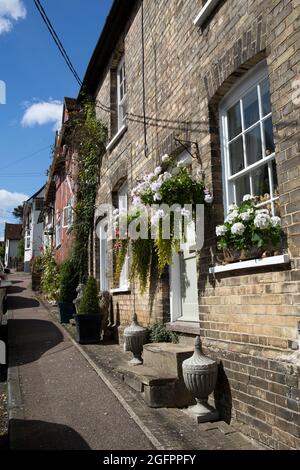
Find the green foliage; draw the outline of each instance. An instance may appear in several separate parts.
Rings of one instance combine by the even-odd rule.
[[[23,259],[24,257],[25,245],[24,238],[23,238],[19,241],[18,246],[18,257]]]
[[[138,278],[140,285],[140,289],[141,293],[144,293],[146,289],[148,281],[151,265],[152,256],[153,244],[152,240],[138,238],[137,240],[132,240],[131,246],[132,248],[132,260],[130,276],[132,280],[133,279]]]
[[[52,251],[49,247],[45,252],[41,259],[41,263],[43,268],[43,271],[41,279],[41,283],[42,291],[45,295],[49,301],[57,301],[59,296],[60,281],[59,268],[55,261]]]
[[[89,277],[85,288],[83,294],[79,307],[79,314],[100,314],[100,309],[98,295],[98,289],[96,281],[93,277]]]
[[[3,260],[5,255],[5,247],[4,243],[0,243],[0,260]]]
[[[77,190],[77,203],[75,213],[75,238],[72,257],[78,273],[80,282],[85,283],[88,275],[88,248],[89,238],[93,225],[95,203],[99,174],[100,157],[105,153],[105,143],[107,139],[107,131],[105,127],[96,117],[94,104],[90,101],[86,101],[82,110],[72,117],[69,132],[69,138],[70,144],[77,153],[78,157]]]
[[[177,344],[179,340],[178,339],[178,335],[174,332],[167,330],[165,326],[161,324],[154,324],[150,329],[149,335],[150,339],[151,342],[155,343],[166,342],[173,343]]]
[[[30,265],[32,274],[33,273],[38,273],[42,271],[43,271],[43,258],[42,256],[38,256],[33,258],[32,259]]]
[[[23,219],[23,205],[20,205],[15,208],[14,208],[12,213],[15,218],[20,220],[21,222]]]
[[[78,285],[79,281],[78,276],[75,265],[73,259],[67,261],[60,266],[60,275],[59,279],[60,283],[60,289],[59,298],[60,302],[72,303],[76,296],[76,289]]]
[[[120,277],[125,261],[127,253],[128,247],[128,239],[120,239],[115,243],[114,248],[116,256],[115,269],[114,274],[115,280],[115,284],[118,285]]]

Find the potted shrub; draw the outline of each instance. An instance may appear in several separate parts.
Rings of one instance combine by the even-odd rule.
[[[87,284],[84,290],[77,314],[75,315],[76,327],[76,340],[81,344],[95,344],[100,342],[101,321],[102,319],[99,302],[98,293],[98,289],[96,281],[93,277],[89,277]]]
[[[58,306],[59,306],[59,318],[61,323],[69,323],[70,320],[76,312],[75,310],[75,306],[73,302],[76,296],[76,288],[78,284],[78,277],[72,260],[69,260],[62,265],[60,269],[60,286]]]
[[[234,204],[229,206],[227,216],[223,224],[216,227],[216,233],[218,240],[217,246],[219,250],[223,251],[224,259],[225,263],[242,260],[259,258],[263,256],[269,256],[273,254],[277,254],[280,249],[280,242],[282,238],[281,219],[277,216],[272,216],[268,207],[257,207],[257,198],[253,197],[249,195],[245,195],[240,206]]]

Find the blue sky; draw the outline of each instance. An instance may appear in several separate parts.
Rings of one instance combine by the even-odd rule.
[[[6,83],[6,104],[0,104],[0,239],[3,238],[4,221],[14,221],[10,211],[26,197],[36,192],[46,181],[45,173],[51,162],[50,146],[54,143],[54,130],[60,117],[61,104],[64,96],[77,97],[79,87],[63,60],[36,8],[33,0],[0,0],[0,80]],[[113,0],[40,0],[71,59],[79,76],[83,77],[90,58]],[[0,92],[0,102],[4,100]]]

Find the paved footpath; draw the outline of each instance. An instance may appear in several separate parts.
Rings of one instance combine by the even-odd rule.
[[[85,449],[112,450],[153,449],[152,445],[106,385],[71,342],[67,333],[53,321],[49,313],[36,299],[29,287],[30,276],[21,273],[17,273],[10,276],[14,284],[9,297],[10,318],[9,323],[9,374],[10,444],[12,449],[23,449],[78,450]]]

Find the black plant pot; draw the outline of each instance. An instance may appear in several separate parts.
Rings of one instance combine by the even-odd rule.
[[[100,333],[102,316],[95,314],[81,314],[79,315],[75,315],[76,329],[76,341],[81,344],[98,344],[100,341]]]
[[[65,324],[69,323],[76,313],[76,311],[75,307],[73,303],[59,302],[58,301],[59,311],[59,319],[60,323],[65,323]]]

